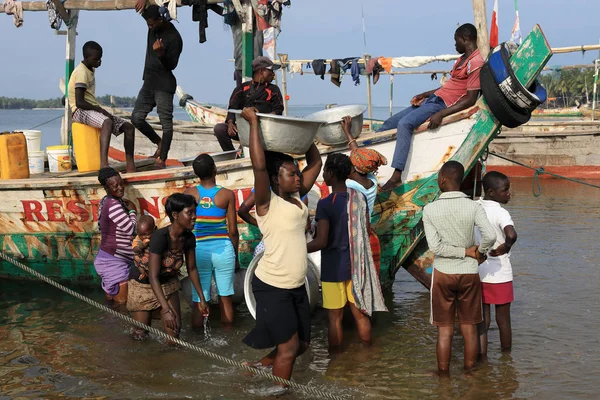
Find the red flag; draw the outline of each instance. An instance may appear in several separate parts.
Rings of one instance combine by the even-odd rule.
[[[490,43],[490,47],[495,48],[498,44],[498,0],[495,0],[494,3],[494,8],[493,8],[491,24],[489,42]]]

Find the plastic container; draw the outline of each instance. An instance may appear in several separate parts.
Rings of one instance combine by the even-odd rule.
[[[100,169],[100,134],[101,130],[93,127],[75,122],[72,123],[72,133],[75,159],[78,171],[81,172],[96,171]]]
[[[22,130],[23,133],[26,139],[28,152],[39,152],[41,149],[41,140],[42,132],[38,130]]]
[[[10,133],[6,132],[1,134],[0,135],[0,179],[25,179],[30,177],[27,153],[27,144],[25,136],[23,133]]]
[[[45,151],[28,151],[29,166],[29,170],[30,174],[40,174],[44,172],[45,168],[44,169],[45,157]]]
[[[71,147],[67,145],[60,145],[56,146],[50,146],[46,148],[47,156],[48,154],[49,172],[54,173],[67,172],[72,170],[71,151]]]

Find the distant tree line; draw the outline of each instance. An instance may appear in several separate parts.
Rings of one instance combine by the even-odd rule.
[[[539,80],[546,89],[548,94],[548,98],[552,98],[548,106],[563,107],[575,106],[592,102],[594,79],[594,68],[572,69],[559,69],[557,68],[541,76]]]
[[[56,98],[44,100],[39,100],[19,98],[0,97],[0,109],[22,109],[45,108],[60,108],[64,106],[62,98]],[[102,105],[109,106],[113,105],[120,108],[133,107],[135,103],[136,97],[127,97],[113,96],[113,104],[111,104],[111,95],[105,95],[96,98]]]

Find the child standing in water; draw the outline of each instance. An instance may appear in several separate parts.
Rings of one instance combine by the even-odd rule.
[[[365,197],[361,192],[347,187],[346,182],[353,168],[349,157],[340,153],[329,154],[322,174],[327,185],[331,186],[332,192],[327,198],[321,199],[318,203],[316,212],[317,230],[315,239],[307,245],[308,253],[321,250],[321,274],[323,301],[323,308],[328,310],[328,338],[330,350],[341,347],[343,336],[342,323],[344,307],[349,306],[356,323],[360,339],[364,344],[371,345],[371,323],[369,318],[373,311],[386,311],[369,241],[369,223],[370,215]]]
[[[489,251],[487,259],[480,265],[479,269],[482,285],[483,313],[483,322],[479,325],[480,349],[482,356],[487,356],[488,339],[487,335],[491,322],[491,305],[495,305],[495,316],[500,335],[501,347],[503,351],[511,350],[512,342],[512,335],[510,313],[510,305],[514,300],[512,267],[510,260],[510,251],[517,239],[517,234],[510,213],[500,205],[509,203],[511,195],[509,178],[501,173],[493,171],[486,174],[483,179],[484,197],[478,201],[483,207],[490,222],[496,233],[496,240],[493,250]],[[476,229],[476,241],[481,234]]]
[[[198,204],[196,208],[196,218],[193,231],[196,242],[196,259],[200,281],[204,291],[204,299],[210,300],[211,279],[214,275],[219,300],[221,315],[221,322],[226,326],[231,326],[234,319],[234,309],[232,299],[234,292],[234,276],[236,267],[239,267],[238,258],[239,235],[237,225],[237,215],[235,209],[236,202],[234,193],[216,183],[217,168],[212,157],[207,154],[201,154],[194,160],[193,165],[194,172],[200,180],[200,184],[186,189],[185,193],[194,197]],[[204,324],[204,317],[197,307],[192,308],[192,325],[195,330],[202,331]],[[199,303],[201,299],[196,291],[192,286],[192,299],[194,303]]]

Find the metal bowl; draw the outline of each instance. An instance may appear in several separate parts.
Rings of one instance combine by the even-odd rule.
[[[306,116],[306,119],[315,120],[323,120],[327,122],[320,127],[317,133],[316,138],[320,143],[331,146],[346,143],[348,141],[341,125],[342,117],[349,115],[352,119],[351,134],[354,139],[358,138],[362,132],[363,124],[363,117],[366,107],[361,105],[349,105],[347,106],[335,107],[317,112]]]
[[[278,115],[258,113],[259,119],[259,128],[263,146],[265,150],[294,154],[305,154],[313,143],[319,127],[326,121],[320,120],[310,120],[299,118],[279,116]],[[228,110],[236,115],[236,123],[240,142],[244,147],[249,147],[249,141],[250,127],[248,122],[240,116],[241,110]]]
[[[213,159],[216,162],[231,160],[235,159],[238,150],[232,150],[230,151],[216,152],[212,153],[208,153]],[[177,160],[186,166],[192,165],[193,161],[196,159],[197,155],[195,156],[181,158]]]
[[[307,259],[307,274],[305,280],[305,285],[309,300],[311,310],[314,310],[318,303],[320,298],[320,273],[318,267],[313,262],[309,256]],[[261,252],[254,257],[247,268],[244,280],[244,294],[245,302],[251,315],[256,319],[256,303],[252,288],[252,279],[255,270],[258,265],[258,261],[262,258],[264,252]]]

